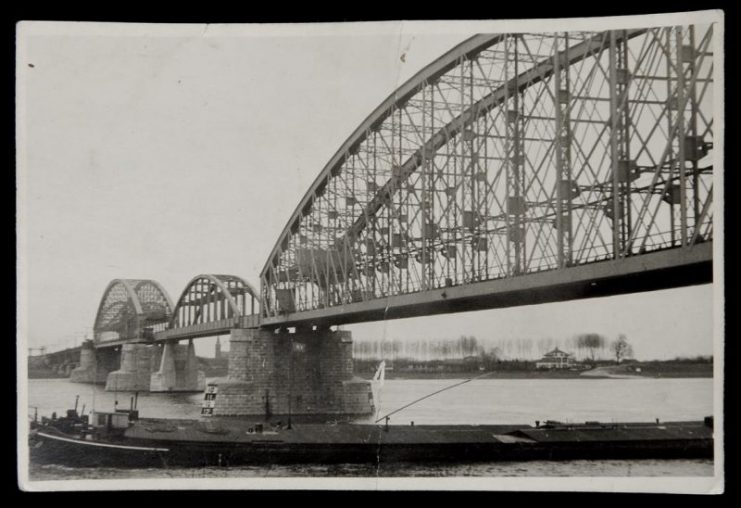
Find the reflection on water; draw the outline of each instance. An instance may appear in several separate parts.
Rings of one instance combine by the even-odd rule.
[[[410,421],[420,424],[459,423],[463,424],[532,423],[536,420],[552,419],[577,422],[592,420],[605,421],[698,420],[713,413],[712,379],[647,379],[487,379],[477,380],[427,399],[393,416],[390,424],[408,425]],[[195,469],[91,469],[31,465],[32,479],[115,478],[161,478],[325,476],[661,476],[713,476],[713,466],[710,460],[632,460],[628,461],[598,461],[483,463],[471,464],[398,464],[377,466],[358,464],[322,465],[276,465]],[[66,380],[30,380],[29,385],[29,406],[36,406],[41,416],[55,411],[60,414],[73,405],[76,395],[80,394],[80,407],[110,410],[117,399],[119,407],[128,407],[132,394],[105,392],[102,388],[70,383]],[[142,417],[199,418],[202,394],[165,394],[139,393],[138,406]],[[387,380],[382,392],[380,416],[425,395],[458,382],[457,380]]]

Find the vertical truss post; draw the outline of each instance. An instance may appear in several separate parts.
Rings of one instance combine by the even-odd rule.
[[[421,279],[420,283],[422,291],[428,289],[430,283],[432,278],[428,272],[428,240],[427,235],[428,223],[431,223],[431,218],[428,212],[428,181],[431,177],[428,162],[427,151],[424,147],[424,142],[423,142],[421,166],[421,225],[421,256],[420,260],[421,268]],[[427,134],[426,127],[426,121],[427,99],[426,95],[427,87],[425,82],[422,87],[422,121],[421,125],[422,137],[426,139]]]
[[[264,275],[262,273],[260,276],[260,306],[259,311],[261,317],[268,317],[273,304],[272,300],[269,296],[271,288],[268,284],[268,279],[267,274],[271,273],[269,266]]]
[[[402,190],[399,180],[397,178],[396,183],[398,189],[394,196],[394,201],[395,205],[392,210],[392,218],[400,243],[397,244],[394,260],[392,267],[392,275],[394,278],[397,292],[402,293],[404,289],[403,286],[403,271],[404,235],[401,219],[403,203]],[[391,158],[393,162],[394,171],[398,174],[401,163],[401,141],[402,137],[400,117],[400,109],[396,104],[392,116],[392,142],[391,147],[393,152]]]
[[[212,291],[210,286],[208,286],[207,291],[200,297],[199,306],[199,315],[202,322],[206,322],[210,321],[210,307],[209,303],[211,298]]]
[[[699,141],[697,126],[698,106],[696,86],[696,77],[698,72],[697,65],[698,58],[697,53],[698,49],[696,45],[695,32],[695,25],[690,25],[688,30],[689,32],[689,45],[692,53],[687,63],[692,77],[689,88],[689,94],[691,111],[689,124],[690,136],[695,142]],[[692,157],[691,161],[692,171],[693,207],[693,238],[697,238],[696,237],[700,227],[700,200],[699,195],[700,191],[699,184],[698,157]]]
[[[504,105],[506,109],[506,145],[507,187],[508,187],[506,204],[508,219],[508,245],[514,246],[514,258],[510,275],[516,275],[522,272],[523,264],[525,232],[523,225],[523,216],[525,205],[524,199],[522,169],[524,160],[523,133],[523,104],[520,95],[518,42],[520,35],[515,34],[511,37],[514,41],[513,45],[507,38],[505,46],[506,62],[509,63],[510,51],[513,51],[514,71],[513,78],[509,81],[512,85],[506,88]]]
[[[631,198],[633,181],[637,176],[637,167],[631,156],[630,143],[631,136],[630,95],[630,89],[632,78],[628,57],[628,44],[627,31],[623,30],[621,34],[621,39],[619,57],[619,65],[621,76],[618,84],[621,88],[620,93],[621,121],[620,138],[621,157],[625,162],[625,177],[622,190],[622,213],[621,218],[623,249],[625,255],[629,255],[627,244],[627,239],[631,238],[632,232],[632,203]]]
[[[459,273],[459,258],[462,263],[465,256],[463,239],[464,233],[462,228],[460,228],[461,218],[463,215],[458,198],[460,159],[460,143],[456,142],[452,146],[453,154],[452,167],[453,165],[452,178],[448,178],[448,186],[453,188],[453,194],[447,198],[453,200],[453,243],[456,247],[456,254],[453,258],[453,269],[452,276],[456,284],[460,282]],[[457,249],[460,243],[461,248]]]
[[[686,159],[685,147],[686,133],[685,114],[687,97],[685,87],[685,74],[682,54],[683,48],[682,27],[675,27],[676,49],[675,55],[676,59],[675,65],[677,70],[676,95],[677,113],[676,123],[677,141],[677,164],[679,173],[680,187],[680,232],[681,244],[683,247],[687,245],[688,229],[687,196],[687,183],[685,163]]]
[[[470,184],[470,211],[473,222],[473,226],[471,240],[471,267],[470,276],[472,281],[478,280],[478,247],[481,218],[477,200],[477,182],[476,165],[475,160],[477,156],[476,147],[476,139],[477,133],[475,128],[476,122],[475,120],[470,123],[467,131],[468,135],[468,176]],[[468,60],[468,101],[464,105],[470,109],[473,105],[474,100],[473,81],[473,56]],[[465,71],[465,65],[461,68]]]
[[[396,281],[396,274],[400,271],[396,266],[395,262],[398,257],[398,253],[399,247],[395,246],[393,240],[395,237],[394,231],[399,229],[399,225],[398,216],[399,212],[398,197],[399,193],[397,192],[389,198],[389,230],[391,239],[389,257],[389,292],[396,291],[401,292],[401,285],[400,280],[397,288]],[[390,151],[389,155],[391,167],[391,179],[396,178],[398,163],[396,151],[396,142],[397,138],[396,133],[395,110],[392,105],[390,116],[390,124],[391,128],[390,139]]]
[[[625,246],[629,233],[630,226],[627,217],[627,210],[630,206],[629,198],[631,182],[635,173],[635,165],[630,159],[629,148],[629,124],[628,91],[630,79],[629,70],[627,66],[627,48],[624,35],[618,40],[617,31],[611,30],[609,34],[609,47],[610,123],[610,149],[612,173],[612,219],[613,257],[617,259],[626,255]]]
[[[336,252],[339,251],[340,276],[342,277],[342,290],[344,294],[342,300],[344,302],[350,302],[354,301],[354,296],[353,291],[356,285],[351,283],[348,262],[347,262],[349,243],[347,235],[342,234],[342,240],[338,245],[337,238],[337,233],[346,224],[339,224],[337,228],[333,228],[330,232],[329,237],[332,249]],[[349,169],[347,177],[350,181],[346,184],[345,218],[351,218],[342,222],[351,223],[354,215],[354,210],[356,199],[354,166],[348,163],[355,157],[350,154],[345,154],[345,167]]]
[[[620,205],[619,187],[620,183],[618,172],[619,171],[620,159],[618,152],[618,143],[617,136],[619,117],[617,113],[617,71],[615,35],[615,31],[611,29],[609,33],[610,41],[610,45],[608,49],[610,64],[610,161],[612,168],[612,256],[617,259],[620,255],[620,221],[618,217],[618,209]]]
[[[478,135],[477,122],[474,115],[468,129],[468,135],[470,194],[471,214],[473,222],[473,228],[471,242],[471,280],[480,280],[480,251],[482,216],[479,202],[478,183],[478,162],[479,157],[478,150]],[[474,57],[468,58],[468,87],[469,99],[467,104],[467,108],[473,108],[474,102]]]
[[[430,153],[428,156],[429,174],[430,202],[430,216],[435,218],[435,190],[437,182],[435,172],[435,153]],[[429,85],[430,93],[430,123],[429,132],[435,134],[435,104],[434,87]],[[436,257],[433,254],[432,261],[429,266],[429,279],[432,287],[436,287],[437,283],[435,280],[435,261]],[[440,220],[436,220],[435,223],[439,235]],[[434,247],[431,247],[431,250],[434,254]]]
[[[398,271],[400,292],[409,292],[409,255],[408,192],[401,189],[398,193],[399,199],[398,215],[399,227],[401,235],[400,262],[400,266]],[[403,129],[402,106],[397,108],[398,114],[398,123],[397,130],[398,140],[396,161],[400,169],[403,162]]]
[[[474,227],[474,220],[473,205],[471,197],[472,183],[472,177],[470,173],[471,141],[465,130],[460,134],[461,158],[460,162],[461,176],[460,180],[461,194],[461,206],[463,213],[464,228],[461,236],[462,244],[462,274],[464,282],[470,282],[472,278],[473,256],[472,234]],[[464,110],[467,104],[466,98],[465,69],[466,57],[462,56],[460,60],[459,71],[459,101],[460,111]]]
[[[524,269],[523,262],[525,255],[525,230],[523,218],[525,211],[524,176],[524,160],[525,156],[524,143],[524,101],[521,95],[519,79],[519,35],[515,36],[515,65],[514,100],[515,120],[513,136],[514,146],[514,178],[513,182],[515,191],[515,225],[517,233],[515,248],[516,252],[516,262],[517,272],[521,273]]]
[[[573,187],[571,161],[571,138],[570,113],[571,95],[568,64],[569,60],[568,50],[569,44],[568,32],[564,32],[563,38],[564,44],[564,64],[562,67],[559,55],[559,36],[555,34],[553,49],[555,118],[557,179],[556,184],[556,223],[558,247],[558,267],[565,267],[572,263],[572,191]]]
[[[385,231],[386,235],[385,242],[386,247],[385,256],[385,265],[383,265],[385,278],[384,287],[384,293],[387,295],[391,294],[392,290],[392,258],[393,252],[391,240],[392,238],[392,214],[393,202],[392,197],[388,196],[385,208]],[[378,149],[378,131],[374,137],[374,145],[376,152]],[[390,175],[393,176],[393,159],[390,163]],[[376,159],[376,163],[378,163],[377,158]]]
[[[187,316],[186,317],[186,325],[190,325],[193,324],[192,318],[193,314],[192,310],[193,312],[192,298],[193,300],[192,289],[188,296]]]
[[[618,129],[619,117],[617,113],[617,73],[616,50],[615,31],[609,31],[609,46],[608,50],[609,66],[610,108],[610,145],[612,185],[612,237],[613,257],[618,258],[620,253],[619,226],[618,209],[619,211],[619,159],[617,133]]]
[[[484,190],[480,194],[480,205],[483,211],[483,217],[485,245],[483,273],[484,279],[489,279],[489,254],[493,247],[493,243],[489,233],[489,207],[488,205],[491,191],[489,187],[489,144],[487,138],[487,134],[489,131],[489,115],[484,115],[483,133],[478,145],[479,159],[478,174],[480,175],[479,188]],[[484,161],[482,165],[481,161],[482,156]]]
[[[366,272],[370,285],[369,291],[376,297],[377,279],[377,259],[379,248],[376,241],[377,235],[377,223],[378,217],[374,214],[368,218],[370,224],[365,233],[366,253],[365,264],[366,262]],[[376,193],[377,171],[375,162],[371,162],[371,150],[369,149],[370,143],[366,146],[365,155],[366,167],[370,168],[371,174],[368,176],[373,183],[373,187],[368,189],[369,199],[372,199],[371,195]],[[368,245],[373,245],[371,254],[369,257],[368,249]],[[366,138],[371,139],[373,134],[367,131]]]
[[[675,99],[673,95],[672,78],[671,43],[671,29],[666,27],[665,32],[666,37],[665,42],[666,83],[667,111],[666,115],[667,123],[667,134],[673,133],[672,104]],[[669,206],[670,238],[672,247],[676,242],[676,231],[674,203],[670,202]],[[674,141],[670,138],[667,141],[669,151],[669,163],[668,180],[673,186],[674,178],[674,172],[675,166],[671,149]],[[663,168],[657,168],[658,172]]]
[[[322,258],[317,266],[317,261],[314,255],[315,250],[311,249],[312,268],[314,268],[319,275],[319,279],[323,284],[326,296],[327,306],[337,303],[336,293],[337,293],[336,275],[332,284],[332,274],[335,273],[330,259],[329,242],[326,242],[324,236],[332,227],[335,227],[339,218],[339,209],[337,185],[338,178],[340,173],[338,172],[331,180],[331,189],[329,185],[327,191],[330,194],[331,198],[327,200],[330,208],[334,213],[332,219],[328,216],[325,224],[320,223],[312,225],[313,235],[318,241],[312,244],[318,246],[323,249],[323,256],[321,249],[319,252]]]
[[[504,200],[505,204],[504,215],[507,234],[505,243],[506,249],[506,272],[507,276],[513,275],[512,257],[511,253],[512,249],[512,225],[511,218],[506,208],[507,202],[511,193],[511,179],[512,167],[510,155],[512,140],[512,130],[509,119],[510,91],[510,87],[504,86],[504,100],[502,104],[502,108],[504,112],[505,133],[504,138],[504,166],[506,187]],[[503,82],[508,83],[510,76],[509,51],[510,53],[510,37],[506,36],[504,42],[504,51]]]

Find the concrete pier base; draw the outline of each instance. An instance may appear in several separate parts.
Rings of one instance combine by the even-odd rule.
[[[204,405],[204,414],[216,416],[243,416],[266,417],[281,415],[366,415],[374,413],[375,407],[371,382],[353,376],[351,332],[323,330],[319,331],[275,332],[255,329],[236,329],[231,332],[229,359],[229,372],[226,381],[210,383]]]
[[[150,364],[151,360],[152,346],[140,344],[127,344],[122,346],[121,355],[121,360],[119,369],[110,373],[107,377],[105,391],[144,391],[149,390],[150,386],[151,368]]]
[[[70,371],[70,382],[81,383],[102,384],[106,383],[109,372],[114,369],[117,362],[118,354],[114,349],[100,350],[96,350],[93,345],[92,341],[87,341],[81,346],[79,366]]]
[[[184,392],[203,391],[205,387],[205,376],[198,368],[198,364],[192,339],[187,345],[179,345],[175,343],[166,343],[160,350],[156,351],[154,357],[157,361],[158,371],[151,373],[149,388],[151,392]]]

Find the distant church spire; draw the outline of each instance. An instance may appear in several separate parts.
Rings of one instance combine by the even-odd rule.
[[[215,346],[215,359],[217,360],[221,359],[221,354],[222,356],[221,348],[220,339],[217,335],[217,340]]]

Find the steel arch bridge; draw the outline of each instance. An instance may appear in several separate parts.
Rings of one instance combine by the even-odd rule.
[[[261,326],[322,325],[533,303],[707,282],[711,280],[713,221],[713,27],[696,25],[598,32],[514,33],[473,36],[436,60],[395,91],[364,120],[321,171],[283,229],[261,273]]]
[[[167,292],[159,283],[153,280],[135,279],[115,279],[110,282],[103,293],[96,316],[94,326],[94,346],[99,347],[110,347],[127,343],[148,342],[153,339],[153,332],[165,326],[170,321],[174,307],[172,301]]]
[[[258,316],[257,311],[260,302],[259,292],[241,277],[234,275],[201,274],[195,277],[188,283],[177,301],[166,328],[156,335],[156,340],[174,340],[186,338],[190,339],[229,333],[232,328],[250,328],[256,326]]]

